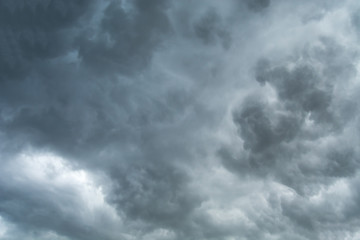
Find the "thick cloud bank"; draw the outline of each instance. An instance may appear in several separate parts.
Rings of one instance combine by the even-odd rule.
[[[314,0],[296,1],[274,0],[72,0],[1,0],[0,8],[0,239],[9,240],[138,240],[286,240],[312,240],[359,239],[360,209],[360,112],[358,102],[360,86],[359,77],[360,3],[354,0],[342,1]]]

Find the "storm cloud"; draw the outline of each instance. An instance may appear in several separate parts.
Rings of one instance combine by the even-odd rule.
[[[352,1],[216,0],[203,1],[141,0],[41,0],[2,0],[0,4],[0,201],[0,239],[84,240],[100,239],[185,240],[274,239],[359,239],[360,160],[359,137],[360,130],[358,98],[359,94],[358,72],[359,66],[359,3]]]

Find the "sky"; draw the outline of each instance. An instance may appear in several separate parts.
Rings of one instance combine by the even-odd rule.
[[[356,0],[71,0],[0,0],[0,240],[302,240],[360,240],[360,111],[358,101],[360,93],[360,2]]]

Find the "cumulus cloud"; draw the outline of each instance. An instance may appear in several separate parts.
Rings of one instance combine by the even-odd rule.
[[[360,6],[356,1],[325,1],[241,0],[215,1],[78,0],[14,1],[0,1],[0,162],[0,239],[52,239],[71,240],[94,239],[123,239],[127,240],[180,239],[357,239],[359,219],[359,149],[357,145],[360,127],[358,106],[359,18],[356,11]]]

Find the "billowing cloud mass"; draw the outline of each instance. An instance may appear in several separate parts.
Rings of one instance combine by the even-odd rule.
[[[359,77],[360,61],[360,2],[353,0],[340,1],[318,0],[291,1],[281,0],[71,0],[1,0],[0,8],[0,239],[7,240],[235,240],[310,240],[360,239],[360,112],[358,102],[360,87]]]

